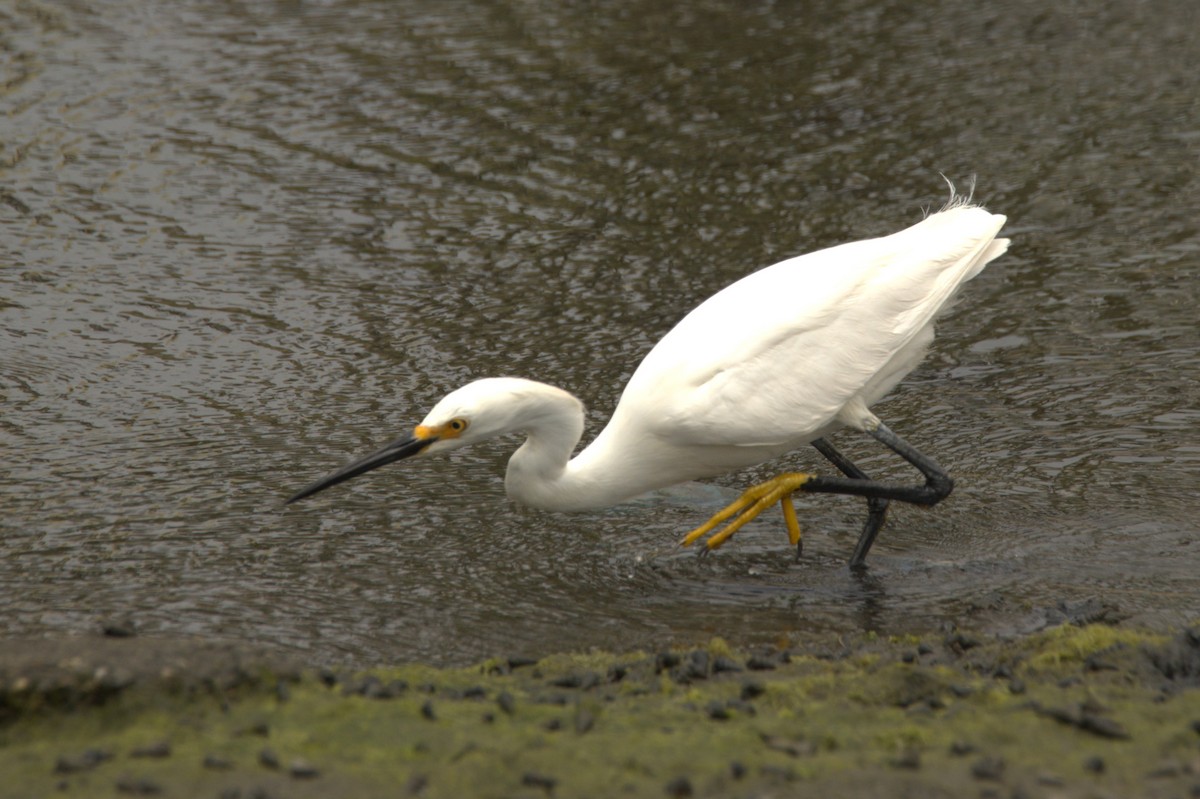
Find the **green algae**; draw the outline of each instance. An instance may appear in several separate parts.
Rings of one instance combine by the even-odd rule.
[[[762,795],[804,785],[831,795],[976,795],[982,787],[1065,796],[1088,796],[1099,790],[1131,795],[1184,795],[1200,782],[1200,691],[1187,657],[1200,657],[1188,630],[1173,638],[1146,632],[1097,625],[1060,628],[1015,641],[864,636],[858,641],[779,652],[742,653],[717,638],[707,648],[663,653],[562,653],[522,667],[497,658],[473,668],[441,669],[415,665],[342,675],[246,669],[237,681],[141,679],[96,700],[58,706],[10,679],[8,704],[19,708],[0,729],[0,795],[119,796],[157,791],[170,796],[404,796],[440,797]],[[1183,663],[1166,675],[1163,658]]]

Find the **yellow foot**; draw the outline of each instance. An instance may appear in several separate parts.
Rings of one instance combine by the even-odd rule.
[[[802,473],[784,473],[772,479],[748,488],[737,500],[711,517],[709,521],[687,534],[680,543],[686,547],[732,518],[730,522],[706,540],[705,545],[708,551],[718,548],[743,526],[778,501],[781,505],[791,544],[796,547],[800,542],[801,532],[791,498],[792,494],[803,486],[813,475]]]

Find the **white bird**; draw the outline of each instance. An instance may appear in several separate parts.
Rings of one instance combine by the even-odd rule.
[[[550,385],[513,377],[480,379],[447,394],[409,434],[311,484],[286,500],[290,503],[393,461],[442,453],[513,432],[525,438],[508,462],[505,489],[515,502],[552,511],[577,511],[611,505],[680,482],[712,477],[778,457],[810,443],[843,474],[837,477],[787,472],[746,490],[739,499],[682,539],[685,546],[725,524],[704,542],[708,551],[719,546],[748,521],[779,501],[792,545],[800,552],[800,529],[791,500],[794,491],[859,495],[868,499],[868,517],[849,563],[860,568],[883,522],[890,499],[931,506],[949,494],[954,484],[942,468],[896,435],[868,409],[920,363],[934,337],[934,321],[962,284],[1007,250],[1008,239],[996,238],[1006,220],[952,194],[949,205],[915,225],[889,236],[844,244],[783,261],[744,277],[700,304],[659,341],[632,375],[608,424],[591,444],[571,458],[584,430],[584,406],[574,395]],[[872,480],[825,439],[842,426],[867,433],[908,461],[926,477],[923,485],[902,486]]]

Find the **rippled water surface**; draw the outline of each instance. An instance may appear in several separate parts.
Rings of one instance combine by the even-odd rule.
[[[1188,0],[1077,3],[856,0],[745,3],[375,2],[0,2],[0,635],[78,632],[127,614],[145,634],[218,636],[278,644],[323,662],[427,659],[438,663],[597,645],[624,650],[674,640],[778,641],[807,631],[926,630],[951,622],[1007,631],[1037,627],[1052,607],[1096,597],[1114,614],[1156,626],[1200,615],[1200,37],[1200,8]],[[827,496],[801,502],[807,557],[794,564],[776,514],[766,515],[715,556],[700,561],[673,544],[727,496],[698,488],[575,517],[522,510],[505,500],[501,474],[511,441],[381,471],[284,510],[281,499],[313,478],[412,426],[444,392],[474,377],[513,373],[559,384],[585,399],[594,436],[641,356],[687,310],[736,277],[792,254],[908,226],[947,195],[939,171],[963,184],[978,175],[977,199],[1008,216],[1013,248],[976,280],[943,323],[932,355],[877,411],[900,433],[938,458],[958,479],[955,495],[932,511],[897,508],[860,577],[844,566],[861,522],[861,503]],[[907,471],[858,434],[833,439],[874,473],[911,480]],[[765,467],[717,481],[727,491],[771,472]],[[800,452],[792,467],[816,466],[815,453]]]

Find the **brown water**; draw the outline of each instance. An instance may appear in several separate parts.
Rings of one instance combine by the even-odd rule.
[[[298,649],[320,662],[426,659],[440,663],[598,645],[622,650],[674,640],[774,641],[802,631],[925,630],[951,622],[1014,631],[1046,623],[1044,609],[1094,596],[1143,624],[1174,624],[1200,615],[1200,21],[1193,1],[977,4],[888,0],[693,3],[324,2],[54,2],[0,2],[0,635],[78,632],[127,614],[143,633],[234,637]],[[469,379],[501,373],[535,377],[573,390],[589,404],[589,436],[600,428],[640,356],[689,308],[736,277],[788,255],[907,226],[947,196],[939,171],[963,184],[978,175],[977,199],[1008,216],[1012,250],[977,279],[947,319],[930,359],[876,410],[893,428],[943,462],[958,480],[955,495],[931,512],[898,508],[873,551],[866,578],[845,568],[863,514],[860,502],[826,497],[802,502],[807,557],[794,564],[775,513],[703,561],[673,545],[725,497],[698,489],[574,517],[516,509],[502,495],[507,442],[385,470],[285,510],[280,503],[293,489],[413,425],[442,393]],[[859,436],[834,438],[872,471],[910,480],[907,471]],[[770,473],[766,467],[719,481],[730,488]]]

